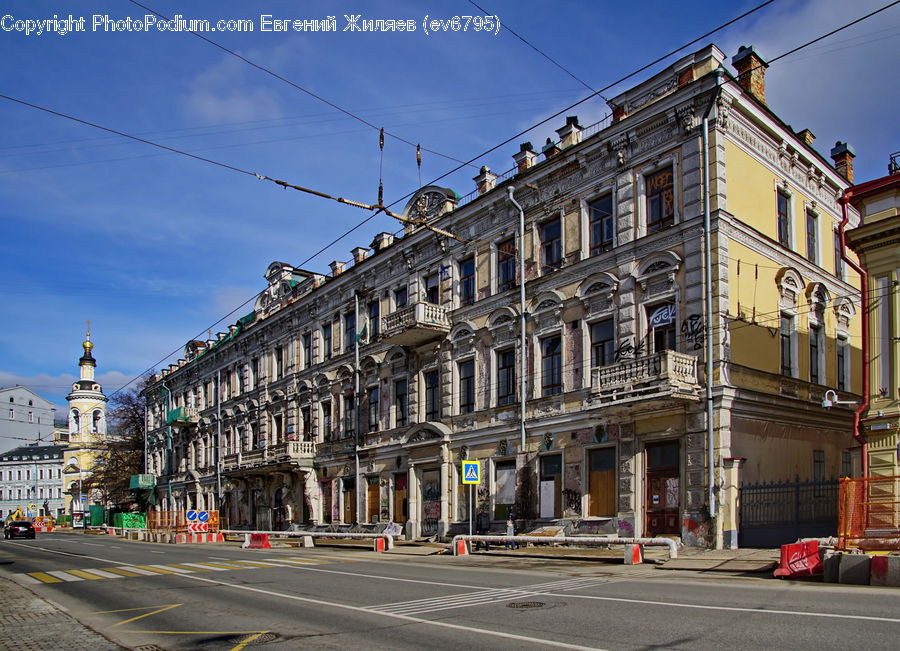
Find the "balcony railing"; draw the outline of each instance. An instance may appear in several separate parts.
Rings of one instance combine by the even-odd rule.
[[[266,448],[246,451],[224,456],[224,471],[230,471],[288,463],[304,467],[310,467],[315,456],[316,450],[315,443],[310,441],[288,441]]]
[[[178,407],[168,411],[166,418],[166,424],[188,424],[197,423],[199,419],[199,409],[194,407]]]
[[[433,339],[445,336],[450,330],[450,325],[447,310],[441,306],[425,302],[417,302],[383,317],[382,322],[382,339],[387,342],[403,345],[417,345]]]
[[[625,360],[608,366],[592,369],[592,393],[603,403],[618,403],[657,397],[675,397],[692,400],[700,399],[697,365],[697,357],[668,350],[651,355]]]

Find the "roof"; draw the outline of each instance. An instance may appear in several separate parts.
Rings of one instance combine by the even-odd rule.
[[[49,408],[55,408],[55,405],[51,402],[26,386],[16,385],[17,386],[0,388],[0,395],[10,392],[16,391],[17,392],[24,392],[32,395],[47,404]]]
[[[39,459],[45,456],[52,458],[57,456],[61,459],[68,446],[62,445],[28,445],[15,448],[6,452],[0,453],[0,462],[5,462],[14,461],[16,457],[31,459],[35,457]]]
[[[885,190],[893,186],[900,187],[900,174],[892,174],[855,185],[846,190],[845,194],[855,206],[855,202],[865,197]]]

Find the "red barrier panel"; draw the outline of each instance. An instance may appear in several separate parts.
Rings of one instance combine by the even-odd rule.
[[[781,554],[779,566],[774,573],[774,577],[795,578],[823,573],[823,567],[819,552],[817,540],[781,545]]]
[[[385,538],[375,538],[373,547],[375,552],[385,552]]]
[[[247,548],[254,549],[267,549],[271,548],[269,540],[268,534],[261,534],[251,533],[250,538]]]

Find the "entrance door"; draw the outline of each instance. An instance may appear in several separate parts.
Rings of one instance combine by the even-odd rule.
[[[421,486],[422,504],[422,536],[433,536],[437,534],[441,510],[440,470],[434,470],[426,470],[422,472],[422,482]]]
[[[284,530],[285,526],[285,508],[283,502],[283,489],[279,488],[274,495],[273,504],[273,530],[278,531]]]
[[[378,477],[368,478],[367,491],[367,521],[371,523],[379,521],[380,509],[380,486]]]
[[[645,486],[646,536],[650,537],[662,534],[680,534],[680,443],[676,441],[648,444],[645,450]]]
[[[405,523],[408,519],[408,505],[407,484],[408,478],[406,473],[397,473],[394,477],[394,506],[393,521],[396,523]]]
[[[345,478],[343,481],[343,522],[347,524],[356,522],[356,487],[354,478]]]
[[[541,457],[540,462],[540,518],[561,518],[562,471],[562,456],[558,454],[549,456]]]

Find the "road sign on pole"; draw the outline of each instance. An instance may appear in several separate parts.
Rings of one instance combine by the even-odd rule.
[[[188,510],[186,513],[186,519],[191,522],[197,520],[198,514],[199,513],[195,510]]]
[[[198,522],[204,523],[208,522],[210,515],[208,511],[199,511],[196,518]]]
[[[480,484],[481,482],[480,461],[475,460],[473,461],[468,461],[464,460],[462,463],[462,484]]]

